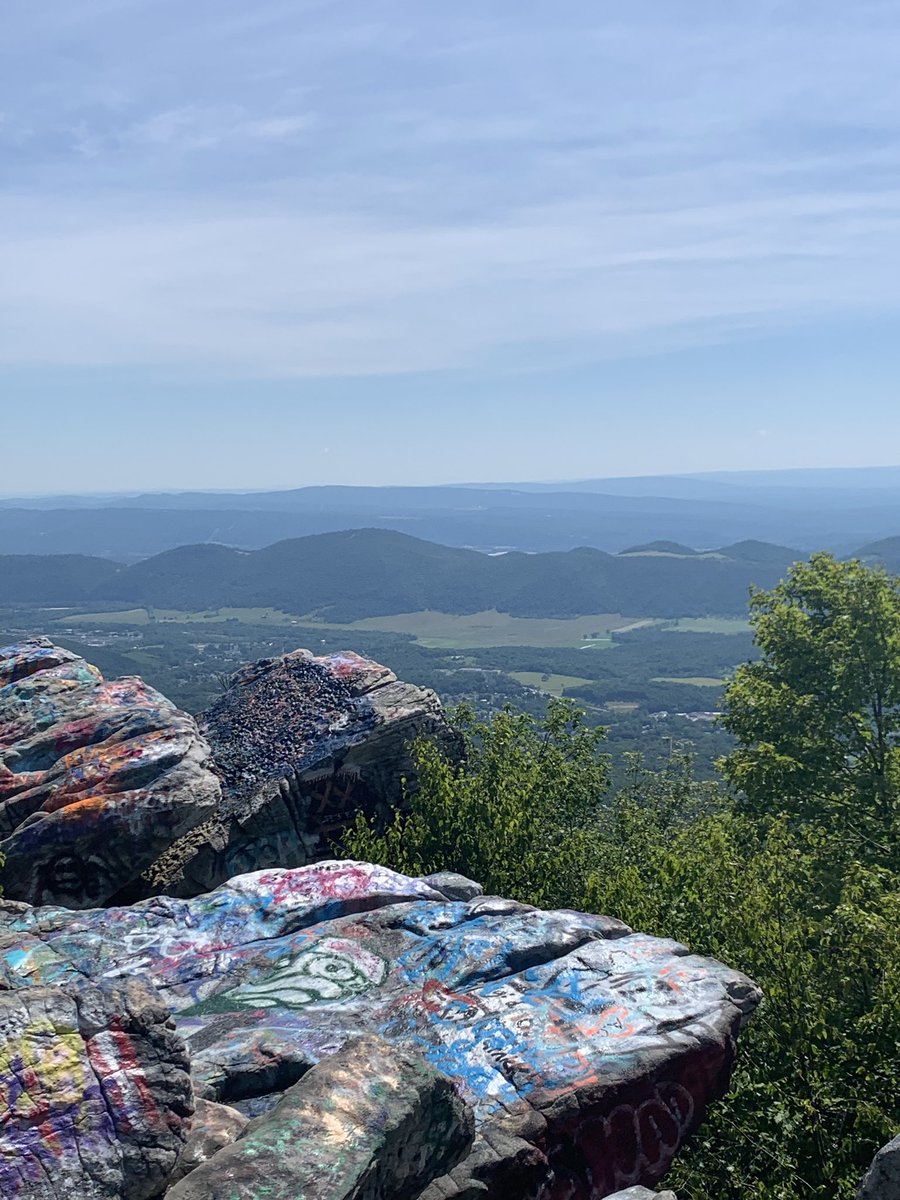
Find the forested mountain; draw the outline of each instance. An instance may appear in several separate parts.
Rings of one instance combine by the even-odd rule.
[[[107,559],[77,555],[0,555],[0,605],[35,603],[63,606],[82,602],[96,595],[119,570],[119,565]]]
[[[882,565],[891,572],[900,574],[900,537],[890,537],[871,543],[861,548],[858,553],[859,557],[869,563]]]
[[[283,541],[254,552],[217,545],[184,546],[121,568],[99,559],[6,557],[0,564],[7,599],[43,603],[89,599],[194,611],[228,607],[271,607],[302,615],[314,613],[335,621],[429,609],[463,614],[494,608],[520,616],[547,617],[609,612],[665,617],[716,614],[744,614],[749,585],[770,586],[801,553],[787,548],[747,543],[706,554],[649,551],[614,555],[590,548],[533,555],[516,552],[496,555],[438,545],[389,530],[363,529]]]

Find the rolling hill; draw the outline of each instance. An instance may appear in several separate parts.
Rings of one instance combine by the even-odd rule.
[[[119,564],[104,558],[75,555],[0,555],[0,605],[23,604],[68,605],[81,603],[96,596],[119,571]]]
[[[865,546],[858,551],[858,556],[867,563],[883,565],[889,572],[900,573],[900,537],[892,537],[883,539]]]
[[[661,553],[612,555],[589,547],[541,554],[511,553],[492,555],[437,544],[382,529],[362,529],[284,540],[254,552],[207,544],[183,546],[124,567],[88,558],[80,574],[51,557],[44,560],[43,575],[33,560],[0,557],[0,569],[9,599],[42,603],[91,600],[192,611],[229,607],[271,607],[299,615],[316,614],[334,622],[429,609],[461,614],[494,609],[518,616],[557,617],[613,612],[663,617],[745,613],[749,585],[770,586],[800,554],[784,547],[737,547],[707,555]],[[66,578],[72,579],[72,592],[66,597]]]

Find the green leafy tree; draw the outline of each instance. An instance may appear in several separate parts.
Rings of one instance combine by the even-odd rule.
[[[537,904],[563,904],[578,890],[578,880],[586,878],[586,848],[609,782],[607,757],[600,752],[605,730],[588,726],[582,713],[568,700],[551,700],[543,720],[507,708],[482,722],[467,705],[457,709],[451,718],[464,739],[466,752],[462,764],[454,764],[433,741],[419,740],[413,747],[417,781],[403,810],[396,811],[385,829],[360,816],[344,838],[345,853],[416,875],[448,868],[482,882],[487,892]]]
[[[691,782],[689,764],[679,761],[662,772],[648,771],[635,760],[628,785],[610,799],[602,838],[594,849],[594,871],[577,906],[616,915],[637,929],[683,941],[695,952],[710,955],[742,969],[762,986],[766,998],[742,1035],[730,1094],[712,1109],[696,1137],[676,1161],[670,1184],[683,1200],[850,1200],[875,1149],[895,1133],[900,1119],[896,1079],[900,1064],[900,895],[896,873],[855,861],[839,832],[812,825],[797,829],[787,817],[757,819],[739,810],[725,792]]]
[[[786,580],[769,591],[756,591],[751,597],[751,621],[762,658],[738,667],[726,690],[724,725],[738,740],[739,746],[721,762],[726,778],[744,795],[749,811],[760,814],[779,809],[797,818],[837,820],[869,860],[892,862],[897,851],[898,796],[900,792],[900,580],[857,561],[840,562],[824,552],[792,567]]]

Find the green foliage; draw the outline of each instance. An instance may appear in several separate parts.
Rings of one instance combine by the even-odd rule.
[[[896,1086],[900,1057],[900,893],[896,874],[852,861],[840,836],[816,826],[795,830],[785,818],[758,821],[736,810],[727,797],[689,786],[687,777],[638,769],[628,787],[613,798],[596,855],[596,868],[581,903],[589,910],[611,912],[636,928],[675,939],[742,969],[764,987],[765,1001],[743,1034],[731,1095],[714,1108],[689,1150],[678,1159],[670,1183],[679,1196],[695,1200],[850,1199],[875,1149],[895,1134],[900,1114]]]
[[[543,721],[508,708],[482,723],[466,705],[458,708],[452,718],[466,745],[464,763],[455,766],[434,743],[421,739],[414,747],[418,781],[403,812],[398,811],[383,831],[368,823],[361,814],[345,839],[345,853],[362,859],[386,863],[413,876],[448,868],[482,882],[488,892],[536,904],[563,904],[586,876],[586,845],[597,820],[600,800],[608,785],[608,763],[599,750],[606,731],[586,725],[583,715],[569,701],[550,701]]]
[[[717,782],[696,779],[691,755],[675,748],[661,770],[653,771],[632,754],[624,784],[615,794],[601,797],[607,775],[596,737],[564,702],[555,702],[543,723],[507,711],[481,724],[465,709],[459,716],[470,756],[464,768],[455,768],[427,741],[416,746],[419,780],[407,814],[397,814],[384,832],[359,819],[345,850],[414,874],[452,868],[484,882],[488,890],[532,902],[610,913],[649,933],[672,937],[744,971],[762,986],[766,998],[743,1034],[731,1094],[715,1107],[672,1171],[671,1184],[685,1200],[850,1200],[876,1148],[895,1134],[900,1118],[896,1081],[900,1072],[900,881],[896,863],[880,865],[859,857],[841,825],[755,812]]]
[[[817,554],[807,563],[794,564],[786,579],[769,592],[754,592],[751,601],[751,620],[762,658],[738,668],[726,692],[725,726],[741,744],[722,761],[725,775],[745,796],[749,810],[759,815],[776,809],[807,820],[840,821],[845,837],[852,837],[860,853],[870,860],[891,862],[897,854],[898,788],[900,781],[900,580],[855,561],[839,562],[828,554]]]

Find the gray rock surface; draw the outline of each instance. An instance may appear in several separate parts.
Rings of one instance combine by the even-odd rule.
[[[467,901],[484,894],[484,890],[481,885],[455,872],[443,871],[423,877],[423,881],[450,900],[459,901]]]
[[[351,1040],[336,1054],[323,1060],[290,1089],[270,1113],[250,1123],[235,1143],[225,1148],[167,1192],[167,1200],[228,1200],[265,1195],[268,1200],[413,1200],[431,1180],[455,1166],[472,1144],[474,1116],[451,1083],[420,1058],[372,1036]]]
[[[879,1150],[860,1186],[856,1200],[900,1200],[900,1135]]]
[[[160,1194],[187,1139],[193,1103],[186,1048],[174,1032],[168,1009],[136,979],[114,986],[71,978],[53,985],[0,992],[0,1196],[8,1200],[147,1200]]]
[[[168,1182],[170,1187],[209,1160],[220,1150],[234,1141],[248,1126],[248,1118],[234,1108],[197,1097],[187,1140]]]

